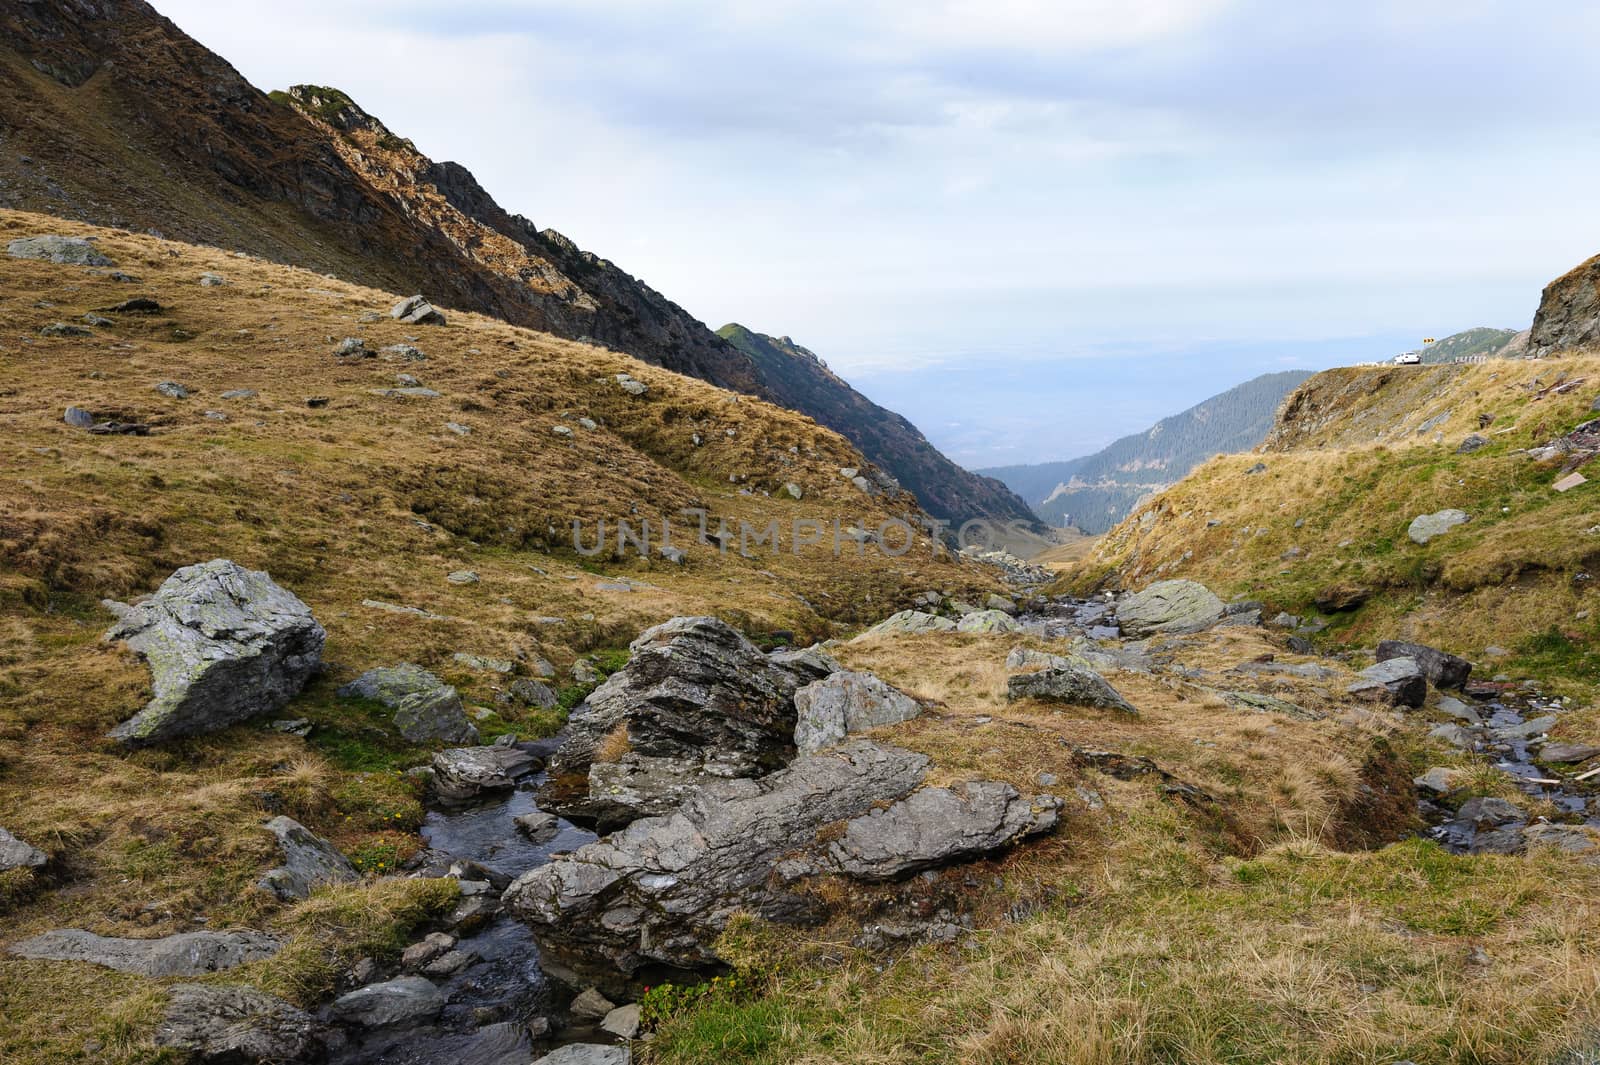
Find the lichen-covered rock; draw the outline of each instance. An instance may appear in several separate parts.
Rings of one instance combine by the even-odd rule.
[[[1190,580],[1169,580],[1155,583],[1141,591],[1127,595],[1118,601],[1116,608],[1117,621],[1126,635],[1137,638],[1158,634],[1177,634],[1198,632],[1216,623],[1223,615],[1225,606],[1219,598],[1203,585]]]
[[[113,261],[98,250],[93,242],[85,238],[54,235],[39,235],[10,241],[7,246],[8,255],[13,258],[36,260],[61,264],[105,267],[115,265]]]
[[[346,698],[363,698],[378,702],[394,710],[394,723],[404,738],[414,743],[424,744],[438,742],[474,746],[481,740],[478,731],[467,717],[458,692],[430,672],[408,662],[391,667],[375,667],[339,689],[338,694]]]
[[[277,816],[264,826],[276,836],[284,859],[284,864],[267,872],[257,884],[285,902],[306,898],[316,886],[334,883],[355,882],[360,876],[349,861],[332,845],[287,816]]]
[[[789,673],[799,687],[827,677],[843,668],[840,664],[818,646],[772,652],[767,656],[771,664]]]
[[[843,835],[829,845],[829,858],[837,869],[858,879],[881,880],[898,878],[923,869],[992,853],[1024,838],[1054,829],[1063,802],[1051,794],[1025,797],[1009,784],[993,781],[978,781],[947,788],[923,788],[884,810],[873,810],[848,822]]]
[[[957,623],[948,618],[916,610],[903,610],[861,632],[852,642],[856,642],[877,636],[905,634],[918,634],[930,632],[953,631],[957,628]]]
[[[1036,672],[1042,670],[1064,668],[1074,668],[1087,669],[1091,668],[1089,661],[1076,655],[1061,655],[1023,647],[1016,647],[1009,652],[1005,662],[1007,671],[1021,671]]]
[[[326,633],[303,601],[273,582],[265,572],[248,570],[231,561],[220,559],[178,570],[147,600],[123,611],[119,621],[106,633],[106,640],[121,640],[149,664],[155,696],[142,711],[113,730],[112,737],[139,746],[221,729],[258,715],[275,712],[295,696],[319,666]]]
[[[645,631],[630,646],[632,656],[627,666],[607,678],[570,717],[566,741],[551,761],[549,779],[540,793],[539,806],[569,818],[614,827],[641,816],[666,812],[702,781],[763,775],[786,764],[793,754],[795,673],[774,663],[741,634],[715,617],[678,617]]]
[[[795,745],[801,753],[810,753],[843,740],[847,735],[912,719],[922,712],[916,700],[870,673],[841,671],[799,689],[794,696],[797,719],[794,735]]]
[[[1407,533],[1410,539],[1421,546],[1471,520],[1470,516],[1462,510],[1450,508],[1433,513],[1416,516],[1408,527]]]
[[[1007,613],[996,609],[986,609],[968,613],[960,619],[956,626],[957,631],[973,633],[1016,633],[1022,631],[1021,625]]]
[[[499,745],[449,749],[437,752],[432,759],[434,789],[441,797],[456,801],[472,799],[488,791],[502,791],[511,789],[519,778],[536,771],[542,765],[537,757],[517,747]]]
[[[0,828],[0,873],[19,868],[39,868],[48,863],[48,854],[17,838],[4,828]]]
[[[315,1018],[285,1002],[248,986],[180,984],[172,988],[167,1009],[153,1036],[156,1045],[184,1051],[203,1065],[251,1065],[318,1060],[324,1045]]]
[[[1013,675],[1007,679],[1007,696],[1008,700],[1032,699],[1108,709],[1134,714],[1139,711],[1096,672],[1071,665],[1050,668],[1037,672]]]
[[[9,951],[15,956],[32,959],[87,962],[119,971],[154,977],[195,976],[223,970],[274,955],[281,947],[280,941],[263,933],[246,931],[215,932],[211,931],[186,932],[154,939],[137,939],[100,936],[80,929],[61,929],[46,932],[13,945]]]

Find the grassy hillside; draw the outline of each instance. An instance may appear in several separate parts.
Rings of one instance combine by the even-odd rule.
[[[803,416],[617,355],[450,309],[447,327],[404,325],[386,314],[397,296],[223,252],[13,212],[0,212],[0,243],[44,232],[89,235],[134,283],[114,281],[108,270],[0,258],[0,421],[8,444],[0,466],[0,824],[51,853],[52,882],[0,879],[5,942],[60,925],[142,937],[191,928],[247,925],[283,933],[294,945],[247,977],[275,993],[313,1003],[355,956],[396,949],[399,936],[452,903],[444,882],[377,880],[285,907],[250,887],[276,857],[260,823],[274,811],[299,818],[377,872],[418,848],[419,788],[397,772],[427,759],[366,707],[334,698],[335,688],[370,666],[416,661],[460,688],[484,735],[547,735],[565,712],[509,711],[494,699],[505,678],[460,663],[457,652],[555,664],[560,680],[580,654],[606,667],[642,627],[678,613],[718,613],[758,638],[815,639],[903,607],[922,588],[949,588],[979,599],[997,586],[923,542],[905,559],[832,552],[720,554],[676,529],[689,561],[578,556],[570,547],[570,520],[646,518],[694,505],[759,526],[800,516],[874,526],[907,506],[863,495],[837,472],[862,460],[847,441]],[[175,568],[217,556],[262,569],[306,601],[327,630],[326,669],[285,712],[314,724],[309,740],[252,723],[157,750],[126,753],[104,734],[149,699],[147,669],[100,638],[114,618],[99,600],[145,595]],[[73,1059],[93,1041],[96,1061],[149,1063],[155,1052],[143,1040],[165,995],[158,984],[102,970],[23,961],[0,957],[0,1059],[39,1065]],[[159,301],[158,314],[106,312],[87,336],[42,336],[41,330],[139,295]],[[67,406],[150,427],[148,436],[95,436],[62,422]],[[409,344],[426,356],[341,359],[333,351],[344,337],[364,337],[370,349]],[[409,373],[438,397],[387,395]],[[641,398],[620,389],[617,372],[649,384]],[[155,391],[166,380],[187,386],[187,400]],[[480,579],[461,585],[445,578],[466,569]],[[803,485],[803,503],[777,490]],[[569,707],[586,689],[561,692]]]
[[[1480,355],[1494,355],[1506,347],[1517,334],[1516,330],[1485,327],[1476,327],[1439,340],[1421,348],[1424,363],[1433,364],[1451,362],[1458,358]]]
[[[1079,587],[1112,583],[1132,588],[1166,577],[1191,576],[1227,593],[1265,600],[1271,610],[1316,614],[1318,601],[1365,600],[1365,606],[1330,614],[1332,639],[1365,643],[1394,632],[1482,657],[1485,647],[1500,646],[1520,656],[1526,669],[1559,651],[1571,680],[1599,683],[1600,622],[1592,611],[1591,573],[1600,562],[1595,481],[1564,493],[1552,489],[1568,465],[1562,456],[1539,462],[1525,454],[1594,416],[1589,407],[1600,389],[1600,361],[1587,358],[1418,368],[1346,369],[1320,374],[1289,399],[1282,419],[1258,454],[1219,457],[1155,498],[1108,535],[1071,579]],[[1413,544],[1406,531],[1414,517],[1448,508],[1461,508],[1472,520],[1426,545]],[[1459,445],[1473,432],[1489,441],[1480,450],[1459,454]]]
[[[1147,431],[1123,437],[1096,454],[1063,462],[998,468],[980,471],[1003,481],[1034,504],[1036,512],[1052,525],[1074,525],[1091,535],[1104,532],[1120,521],[1139,500],[1182,477],[1197,464],[1214,455],[1253,448],[1265,435],[1284,396],[1311,375],[1302,371],[1286,371],[1259,376],[1160,422]]]

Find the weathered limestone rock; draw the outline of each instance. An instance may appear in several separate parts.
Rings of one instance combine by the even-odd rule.
[[[629,1065],[631,1054],[627,1047],[597,1044],[568,1044],[536,1060],[532,1065]]]
[[[916,794],[929,762],[920,754],[854,739],[837,747],[797,758],[789,767],[762,778],[712,782],[697,790],[671,815],[644,818],[611,835],[523,875],[507,889],[503,900],[534,931],[545,967],[568,983],[625,991],[640,970],[687,971],[718,962],[714,943],[732,913],[744,911],[774,922],[803,923],[826,917],[816,900],[791,890],[790,883],[811,873],[842,872],[876,880],[982,854],[1054,825],[1059,802],[1050,796],[1023,797],[1002,783],[982,782]],[[820,828],[845,821],[838,849],[817,839]]]
[[[1091,665],[1087,660],[1076,655],[1063,655],[1045,652],[1023,647],[1016,647],[1009,652],[1005,662],[1006,670],[1034,672],[1051,669],[1070,668],[1088,669]]]
[[[641,1025],[640,1006],[636,1004],[628,1004],[613,1009],[601,1020],[600,1028],[623,1039],[634,1039],[639,1033]]]
[[[446,317],[435,308],[421,295],[414,295],[396,304],[391,310],[390,315],[401,322],[442,326],[446,324]]]
[[[13,258],[36,260],[61,264],[106,267],[115,265],[112,260],[99,251],[92,241],[85,238],[54,235],[41,235],[9,241],[7,248],[8,255]]]
[[[154,696],[145,709],[113,730],[112,736],[130,744],[148,744],[220,729],[255,716],[278,710],[295,696],[319,666],[326,633],[303,602],[260,572],[221,559],[177,570],[147,601],[123,610],[119,621],[106,633],[107,640],[121,640],[149,664]]]
[[[267,872],[258,883],[259,887],[286,901],[306,898],[314,887],[334,883],[353,882],[359,879],[359,874],[346,858],[332,845],[287,816],[277,816],[264,826],[276,836],[284,859],[284,864]]]
[[[48,863],[48,854],[17,838],[4,828],[0,828],[0,873],[19,868],[39,868]]]
[[[1069,665],[1050,668],[1038,672],[1013,675],[1007,680],[1007,698],[1014,701],[1028,698],[1115,710],[1137,715],[1138,710],[1100,675],[1090,670]]]
[[[820,680],[842,670],[842,666],[818,646],[805,648],[776,651],[766,656],[772,665],[790,674],[798,687]]]
[[[990,633],[1014,633],[1022,631],[1021,625],[1007,613],[996,609],[987,609],[968,613],[959,620],[956,627],[960,632]]]
[[[923,788],[885,810],[873,810],[848,822],[844,835],[829,846],[829,857],[839,870],[858,879],[875,880],[894,879],[922,869],[992,853],[1019,840],[1054,829],[1063,801],[1049,794],[1025,798],[1012,786],[1003,782],[979,781],[948,788]]]
[[[13,945],[9,952],[16,956],[33,959],[89,962],[119,971],[154,977],[193,976],[224,970],[273,955],[282,947],[277,939],[259,932],[243,931],[220,932],[206,931],[189,932],[153,939],[105,937],[77,929],[61,929],[43,933]]]
[[[421,976],[405,976],[357,989],[335,1000],[328,1008],[330,1015],[341,1022],[366,1028],[404,1027],[430,1020],[442,1012],[447,1000],[446,995],[430,981]]]
[[[1403,706],[1414,708],[1421,707],[1426,699],[1427,681],[1421,666],[1414,658],[1402,657],[1387,660],[1361,671],[1359,680],[1346,689],[1348,693],[1364,700],[1396,707]]]
[[[865,630],[850,642],[856,642],[876,636],[903,634],[916,634],[929,632],[954,631],[957,627],[957,623],[947,618],[920,611],[906,610],[898,612]]]
[[[841,671],[799,689],[793,697],[798,719],[793,738],[800,753],[810,753],[843,740],[847,735],[882,726],[910,720],[922,712],[916,700],[870,673]]]
[[[537,757],[514,746],[479,746],[468,748],[453,748],[435,753],[432,760],[434,790],[443,798],[456,801],[472,799],[487,791],[510,790],[518,779],[541,768]]]
[[[784,765],[793,754],[795,673],[770,661],[745,637],[715,617],[679,617],[645,631],[629,646],[633,654],[627,666],[606,679],[570,717],[567,740],[551,762],[549,781],[540,792],[540,807],[564,816],[614,827],[640,816],[667,812],[700,783],[712,779],[760,776]]]
[[[590,987],[579,993],[569,1005],[569,1011],[574,1018],[596,1020],[602,1019],[615,1009],[616,1005],[597,989]]]
[[[1116,613],[1118,623],[1126,635],[1136,638],[1157,634],[1179,634],[1200,631],[1220,620],[1226,607],[1219,598],[1202,585],[1189,580],[1170,580],[1155,583],[1143,590],[1123,597],[1117,604]]]
[[[1425,545],[1433,539],[1443,535],[1470,520],[1470,516],[1461,510],[1452,508],[1430,514],[1420,515],[1413,519],[1408,528],[1407,533],[1410,539],[1420,545]]]
[[[1412,658],[1422,670],[1426,678],[1433,686],[1442,690],[1463,688],[1467,682],[1473,669],[1472,663],[1462,658],[1424,645],[1387,639],[1378,645],[1376,656],[1378,662],[1401,658]]]
[[[263,1065],[320,1059],[323,1043],[317,1024],[310,1015],[281,1000],[249,987],[239,986],[181,984],[173,987],[166,1014],[154,1032],[154,1042],[159,1046],[182,1050],[204,1065]]]

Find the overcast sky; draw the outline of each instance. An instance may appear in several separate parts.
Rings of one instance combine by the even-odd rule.
[[[464,163],[507,208],[564,233],[650,283],[715,328],[728,320],[795,338],[969,466],[1079,455],[1262,371],[1372,358],[1474,325],[1526,327],[1546,282],[1600,249],[1594,178],[1600,158],[1600,7],[1576,0],[1343,0],[1334,4],[1258,0],[701,0],[451,0],[276,0],[272,5],[156,0],[159,9],[266,90],[304,82],[336,85],[431,157]]]

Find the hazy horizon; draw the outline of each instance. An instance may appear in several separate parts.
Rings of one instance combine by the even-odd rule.
[[[431,157],[465,164],[502,204],[616,262],[714,328],[728,321],[796,338],[875,400],[904,414],[963,466],[1075,458],[1264,371],[1373,359],[1472,326],[1527,327],[1543,285],[1600,249],[1600,225],[1572,220],[1600,151],[1587,91],[1600,14],[1575,4],[1354,3],[1327,12],[1227,0],[770,4],[460,0],[456,3],[293,0],[267,9],[160,0],[157,8],[267,91],[299,82],[336,85]]]

